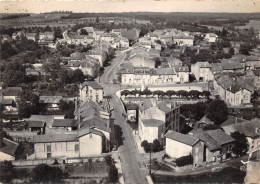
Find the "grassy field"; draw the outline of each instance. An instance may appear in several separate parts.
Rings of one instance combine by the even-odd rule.
[[[244,29],[250,29],[252,27],[257,30],[259,31],[260,29],[260,20],[250,20],[249,23],[246,24],[246,26],[235,26],[235,28]]]

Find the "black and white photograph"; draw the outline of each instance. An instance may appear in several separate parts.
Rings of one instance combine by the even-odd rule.
[[[7,184],[146,184],[209,184],[260,184],[260,0],[1,0],[0,6],[0,183]]]

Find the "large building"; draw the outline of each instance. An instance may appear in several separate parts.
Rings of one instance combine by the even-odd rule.
[[[94,81],[86,81],[80,85],[80,98],[81,102],[85,102],[88,99],[92,100],[96,102],[102,102],[103,100],[103,87],[98,83]]]
[[[160,142],[164,143],[164,137],[165,133],[169,130],[174,130],[178,132],[180,131],[180,106],[175,103],[168,101],[164,101],[160,103],[156,104],[158,102],[154,102],[149,100],[148,101],[144,101],[141,105],[140,103],[139,111],[138,116],[139,114],[138,121],[138,130],[141,141],[146,140],[151,143],[154,139],[158,139]]]
[[[189,72],[188,67],[182,66],[181,67],[169,68],[155,68],[153,69],[145,67],[139,67],[127,69],[121,73],[122,77],[122,84],[127,85],[155,85],[172,84],[189,82]]]
[[[210,80],[210,75],[211,77],[210,73],[211,67],[209,63],[207,62],[198,62],[196,63],[191,65],[191,71],[194,75],[197,81],[200,82],[206,82]]]

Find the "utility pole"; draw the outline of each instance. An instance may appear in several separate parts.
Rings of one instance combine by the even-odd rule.
[[[151,172],[151,157],[152,147],[152,143],[150,143],[150,164],[149,175],[151,176],[152,175]]]

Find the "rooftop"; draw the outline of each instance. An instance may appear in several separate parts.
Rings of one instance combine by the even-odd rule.
[[[73,119],[54,119],[54,121],[52,125],[54,127],[76,127],[77,125],[77,120]]]
[[[90,86],[94,89],[103,89],[103,88],[100,84],[95,81],[87,81],[83,83],[82,84],[82,88],[86,86]]]
[[[158,127],[164,124],[164,122],[160,120],[154,119],[142,119],[142,121],[144,125],[144,126],[149,127]]]
[[[44,127],[45,123],[45,121],[42,121],[30,120],[28,126],[30,128],[35,127],[39,127],[40,128]]]
[[[2,152],[12,156],[15,156],[16,151],[19,145],[19,144],[13,141],[6,138],[3,138],[2,143],[3,147],[0,148],[0,152]]]
[[[165,135],[165,137],[187,145],[192,146],[196,144],[199,140],[199,139],[188,135],[179,133],[174,131],[169,130]]]
[[[74,134],[55,134],[41,135],[37,135],[33,136],[33,142],[36,143],[43,143],[60,142],[73,142],[77,141],[77,135],[76,133]]]
[[[60,101],[61,99],[62,101],[62,96],[40,96],[40,100],[39,98],[40,103],[54,103],[58,104]]]
[[[22,90],[22,88],[20,87],[8,87],[4,89],[3,92],[3,96],[18,96]]]

